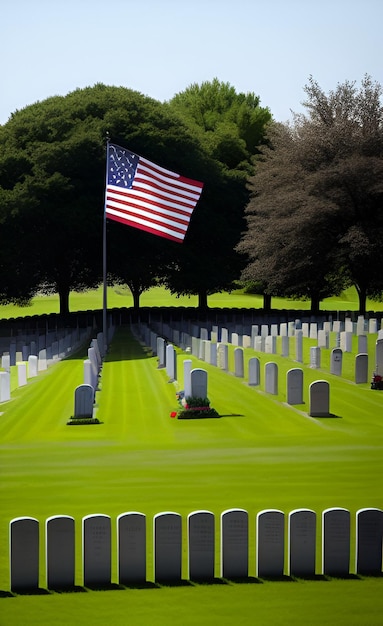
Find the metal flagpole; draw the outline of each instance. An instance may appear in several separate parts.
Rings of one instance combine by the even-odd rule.
[[[106,249],[106,203],[107,191],[108,177],[109,155],[109,134],[107,131],[106,136],[106,164],[105,187],[104,212],[103,219],[103,334],[104,354],[105,356],[108,346],[108,339],[107,316],[107,272]]]

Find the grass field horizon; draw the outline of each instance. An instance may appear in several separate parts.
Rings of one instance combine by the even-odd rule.
[[[0,306],[0,321],[12,318],[55,313],[59,313],[59,294],[35,296],[28,306],[22,307],[11,304]],[[155,287],[141,294],[140,307],[198,307],[198,296],[179,296],[173,295],[163,287]],[[221,292],[208,296],[208,307],[213,308],[246,308],[263,309],[263,296],[245,293],[241,290],[230,292]],[[101,310],[103,305],[103,291],[101,286],[96,289],[81,293],[71,292],[69,299],[69,312]],[[350,287],[339,296],[326,299],[321,302],[320,307],[321,311],[358,311],[359,303],[355,287]],[[133,304],[133,298],[127,285],[108,287],[107,294],[108,308],[131,308]],[[310,310],[310,301],[273,297],[271,302],[272,310]],[[368,299],[366,309],[370,312],[383,312],[383,302],[377,302]]]
[[[103,366],[99,391],[96,397],[96,413],[102,425],[68,428],[65,423],[73,412],[74,388],[82,382],[87,347],[39,375],[25,387],[13,389],[11,401],[0,406],[0,625],[103,624],[186,624],[219,625],[238,624],[353,625],[380,624],[383,605],[383,578],[362,577],[346,580],[275,582],[255,581],[255,516],[261,509],[278,508],[287,513],[296,508],[312,508],[318,515],[317,573],[321,572],[320,514],[327,507],[349,508],[352,520],[350,570],[354,572],[355,548],[355,512],[362,507],[382,507],[381,479],[383,467],[382,407],[383,393],[372,391],[369,384],[353,384],[353,356],[345,354],[342,379],[329,374],[329,351],[323,350],[321,371],[309,368],[310,339],[304,342],[305,405],[287,407],[284,382],[287,369],[297,366],[293,360],[272,355],[279,368],[280,385],[278,397],[268,398],[261,381],[260,389],[251,388],[243,381],[178,350],[179,387],[183,386],[182,359],[192,357],[193,365],[208,369],[210,403],[223,415],[222,419],[182,421],[169,418],[176,405],[176,385],[168,382],[165,371],[157,369],[157,360],[130,336],[128,328],[118,329]],[[249,510],[249,584],[214,584],[59,594],[6,596],[9,589],[8,528],[10,519],[25,515],[38,518],[41,530],[41,589],[46,589],[43,539],[45,518],[63,513],[75,517],[77,539],[83,515],[102,512],[112,517],[112,529],[119,514],[133,510],[146,513],[148,529],[147,579],[153,581],[152,517],[163,510],[181,513],[185,542],[187,513],[205,508],[215,513],[217,526],[216,573],[219,577],[218,519],[223,510],[234,507]],[[331,411],[337,418],[317,419],[308,417],[308,384],[319,378],[331,381]],[[80,541],[76,544],[76,584],[82,586]],[[113,537],[112,581],[117,581],[115,531]],[[258,353],[262,370],[270,355]],[[369,337],[369,354],[373,352],[376,335]],[[231,347],[229,366],[233,372],[233,351]],[[245,361],[255,353],[246,348]],[[184,558],[183,579],[187,576]]]

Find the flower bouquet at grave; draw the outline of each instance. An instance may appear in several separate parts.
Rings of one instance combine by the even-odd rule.
[[[374,371],[371,384],[371,389],[379,390],[383,390],[383,378],[381,375],[377,374]]]
[[[208,398],[188,397],[182,397],[179,401],[181,405],[180,409],[177,411],[176,415],[178,419],[194,419],[205,418],[220,417],[216,410],[210,406],[210,402]]]

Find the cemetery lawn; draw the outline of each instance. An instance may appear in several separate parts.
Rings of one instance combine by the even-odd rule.
[[[351,511],[352,529],[351,573],[354,569],[355,512],[362,507],[382,507],[383,443],[383,393],[352,383],[353,367],[351,357],[344,355],[343,379],[328,374],[328,355],[323,351],[321,371],[308,369],[311,340],[304,340],[305,405],[286,406],[285,377],[288,369],[302,365],[280,356],[259,354],[262,374],[267,360],[279,363],[279,395],[270,397],[260,388],[249,387],[244,380],[178,352],[179,385],[171,384],[153,356],[132,338],[127,329],[118,330],[103,367],[99,391],[96,395],[96,412],[100,425],[68,427],[66,423],[73,411],[74,388],[83,382],[83,363],[87,349],[52,367],[22,388],[12,390],[12,399],[0,407],[0,625],[103,624],[229,624],[360,625],[381,623],[383,604],[383,578],[355,577],[345,580],[321,580],[320,515],[328,507],[345,507]],[[147,514],[147,580],[153,582],[152,541],[152,517],[161,511],[174,511],[182,514],[185,541],[187,513],[201,509],[211,510],[216,516],[216,578],[214,585],[190,584],[186,581],[186,541],[183,550],[183,576],[186,584],[172,587],[117,588],[116,537],[113,531],[112,590],[94,591],[82,590],[81,555],[81,517],[95,512],[110,515],[114,532],[117,515],[129,510]],[[261,509],[276,508],[286,512],[302,507],[313,509],[318,515],[317,580],[260,581],[255,578],[255,517]],[[41,540],[40,595],[9,595],[8,538],[9,520],[19,516],[32,516],[40,520]],[[44,526],[47,516],[68,514],[76,519],[76,583],[79,593],[46,593],[44,557]],[[227,508],[245,508],[249,513],[249,580],[243,584],[219,579],[219,516]],[[170,419],[170,412],[177,409],[175,391],[182,386],[183,358],[192,358],[193,367],[203,367],[208,370],[210,404],[221,414],[221,419],[184,420]],[[317,419],[308,417],[308,384],[317,378],[331,381],[330,409],[334,417]],[[372,350],[377,336],[370,336],[368,350]],[[230,349],[229,369],[233,372],[233,353]],[[245,350],[245,362],[255,352]]]

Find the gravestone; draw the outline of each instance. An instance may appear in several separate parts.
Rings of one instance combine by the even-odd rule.
[[[24,386],[27,384],[27,372],[26,363],[22,362],[24,363],[19,363],[17,364],[18,384],[19,387]]]
[[[87,384],[83,384],[78,386],[75,390],[74,409],[74,417],[80,418],[81,417],[92,417],[93,415],[94,391],[93,387]]]
[[[28,358],[28,376],[29,378],[36,377],[38,374],[38,357],[34,355],[30,355]]]
[[[243,378],[244,376],[244,356],[243,349],[239,347],[234,349],[234,356],[235,376],[238,377]]]
[[[217,361],[218,367],[224,371],[228,371],[228,345],[224,343],[219,343],[217,347]]]
[[[342,508],[330,508],[322,511],[322,571],[324,575],[337,576],[345,576],[349,574],[350,556],[350,512]]]
[[[217,343],[211,343],[210,346],[210,361],[211,365],[216,366],[217,366]]]
[[[166,346],[166,372],[169,378],[169,382],[174,382],[177,378],[177,357],[176,352],[173,345],[170,344]]]
[[[182,521],[181,517],[178,513],[170,512],[162,512],[154,516],[154,581],[181,581],[182,544]]]
[[[258,358],[257,357],[253,357],[249,359],[248,367],[249,369],[249,375],[248,384],[251,386],[256,386],[260,385],[260,362]]]
[[[269,335],[269,328],[267,324],[262,324],[261,327],[261,336],[265,338]]]
[[[111,520],[109,516],[101,514],[96,514],[83,517],[82,523],[83,573],[83,583],[85,587],[100,586],[108,586],[111,582]]]
[[[279,334],[281,337],[288,336],[288,327],[287,323],[281,323],[280,326]]]
[[[356,333],[358,335],[360,335],[364,334],[365,330],[365,321],[363,316],[358,316],[357,322]]]
[[[294,405],[303,404],[303,370],[299,368],[293,368],[287,371],[287,404]]]
[[[278,335],[278,325],[276,324],[271,324],[270,329],[270,335],[273,336],[277,337]]]
[[[196,398],[207,398],[208,394],[207,392],[208,384],[208,378],[207,371],[200,368],[196,368],[191,370],[191,397]]]
[[[272,394],[274,395],[278,395],[278,367],[276,363],[272,362],[268,362],[265,366],[265,389],[266,393]]]
[[[256,336],[254,339],[254,350],[258,352],[264,352],[265,350],[265,337],[260,336]]]
[[[318,335],[318,324],[315,322],[311,322],[310,325],[309,337],[312,339],[317,339]]]
[[[345,331],[340,333],[340,346],[344,353],[345,352],[352,352],[352,332],[348,331]]]
[[[376,373],[383,375],[383,339],[378,339],[376,342],[376,354],[375,352],[376,360],[375,359],[376,366]]]
[[[284,512],[272,509],[260,511],[257,515],[256,520],[256,546],[257,550],[256,565],[256,575],[260,577],[282,577],[284,570]]]
[[[283,335],[281,338],[281,355],[286,358],[289,357],[289,343],[290,339],[288,335]]]
[[[10,373],[5,371],[4,372],[0,372],[0,402],[5,402],[10,400],[11,398],[10,379]]]
[[[230,579],[233,578],[244,578],[248,576],[248,512],[242,509],[230,509],[225,511],[221,515],[221,577]]]
[[[201,328],[200,331],[200,338],[203,342],[204,341],[208,340],[208,330],[205,328]]]
[[[239,338],[238,334],[233,332],[231,336],[231,344],[235,346],[239,346]]]
[[[215,521],[214,514],[208,511],[196,511],[189,514],[187,519],[188,535],[188,578],[191,580],[210,580],[214,579],[215,548]]]
[[[38,371],[45,371],[47,368],[47,352],[45,348],[43,348],[39,350],[38,357]]]
[[[184,397],[186,398],[191,396],[191,378],[192,360],[190,359],[186,359],[183,361],[184,373]]]
[[[328,349],[329,347],[329,332],[323,329],[318,331],[318,347],[321,348]]]
[[[288,543],[289,565],[289,576],[315,576],[316,533],[316,513],[308,509],[297,509],[289,513],[288,522]]]
[[[229,343],[228,338],[228,329],[226,328],[222,328],[221,331],[221,342],[222,344],[226,344]]]
[[[251,343],[252,347],[254,344],[254,340],[257,335],[258,337],[259,331],[259,326],[257,325],[252,325],[251,328]]]
[[[67,516],[51,516],[46,521],[46,583],[48,589],[62,589],[74,587],[75,583],[75,521],[73,517]]]
[[[94,373],[94,369],[90,360],[86,358],[83,362],[84,384],[92,386],[93,390],[95,390],[97,384]]]
[[[309,324],[307,322],[303,322],[302,325],[302,329],[301,327],[303,337],[308,338],[309,336]]]
[[[10,586],[12,591],[31,590],[37,590],[39,586],[39,523],[37,519],[30,517],[18,517],[10,521]]]
[[[352,335],[354,329],[353,322],[351,318],[345,318],[345,332],[350,332]]]
[[[250,348],[251,346],[251,339],[250,335],[246,335],[246,334],[242,336],[242,347],[245,348]]]
[[[339,348],[335,348],[331,351],[330,362],[330,373],[334,375],[341,376],[342,374],[342,369],[343,353],[341,349]]]
[[[310,384],[309,389],[310,406],[309,411],[309,415],[313,417],[325,417],[330,415],[330,411],[329,407],[330,401],[330,387],[328,382],[324,380],[317,380]]]
[[[370,334],[374,334],[378,332],[378,325],[377,320],[376,318],[373,318],[369,319],[369,327],[368,331]]]
[[[117,516],[117,535],[118,557],[118,583],[125,585],[141,583],[146,583],[146,518],[144,514],[139,512],[127,512]]]
[[[8,354],[3,354],[1,361],[1,366],[5,371],[6,372],[10,373],[10,355]]]
[[[355,360],[355,383],[359,384],[368,383],[368,354],[357,354]]]
[[[166,347],[165,341],[163,338],[158,336],[157,339],[157,348],[158,364],[158,368],[164,368],[165,366],[166,361],[165,354],[165,345]]]
[[[339,320],[335,320],[333,323],[333,332],[336,333],[341,333],[343,330],[343,323]]]
[[[192,336],[192,355],[198,358],[199,358],[200,352],[200,339],[194,336]]]
[[[268,335],[265,339],[265,353],[270,354],[275,354],[276,352],[276,341],[277,337],[273,335]]]
[[[295,336],[295,359],[298,363],[303,361],[303,334],[302,330],[297,330]]]
[[[383,526],[383,510],[375,508],[365,508],[357,511],[356,518],[356,573],[363,575],[381,575],[382,571],[382,548]]]
[[[321,348],[316,346],[312,346],[314,347],[310,347],[310,368],[315,369],[319,369],[321,366]]]
[[[357,339],[358,343],[357,350],[358,353],[368,353],[368,345],[367,336],[363,334],[361,335],[359,335]]]

